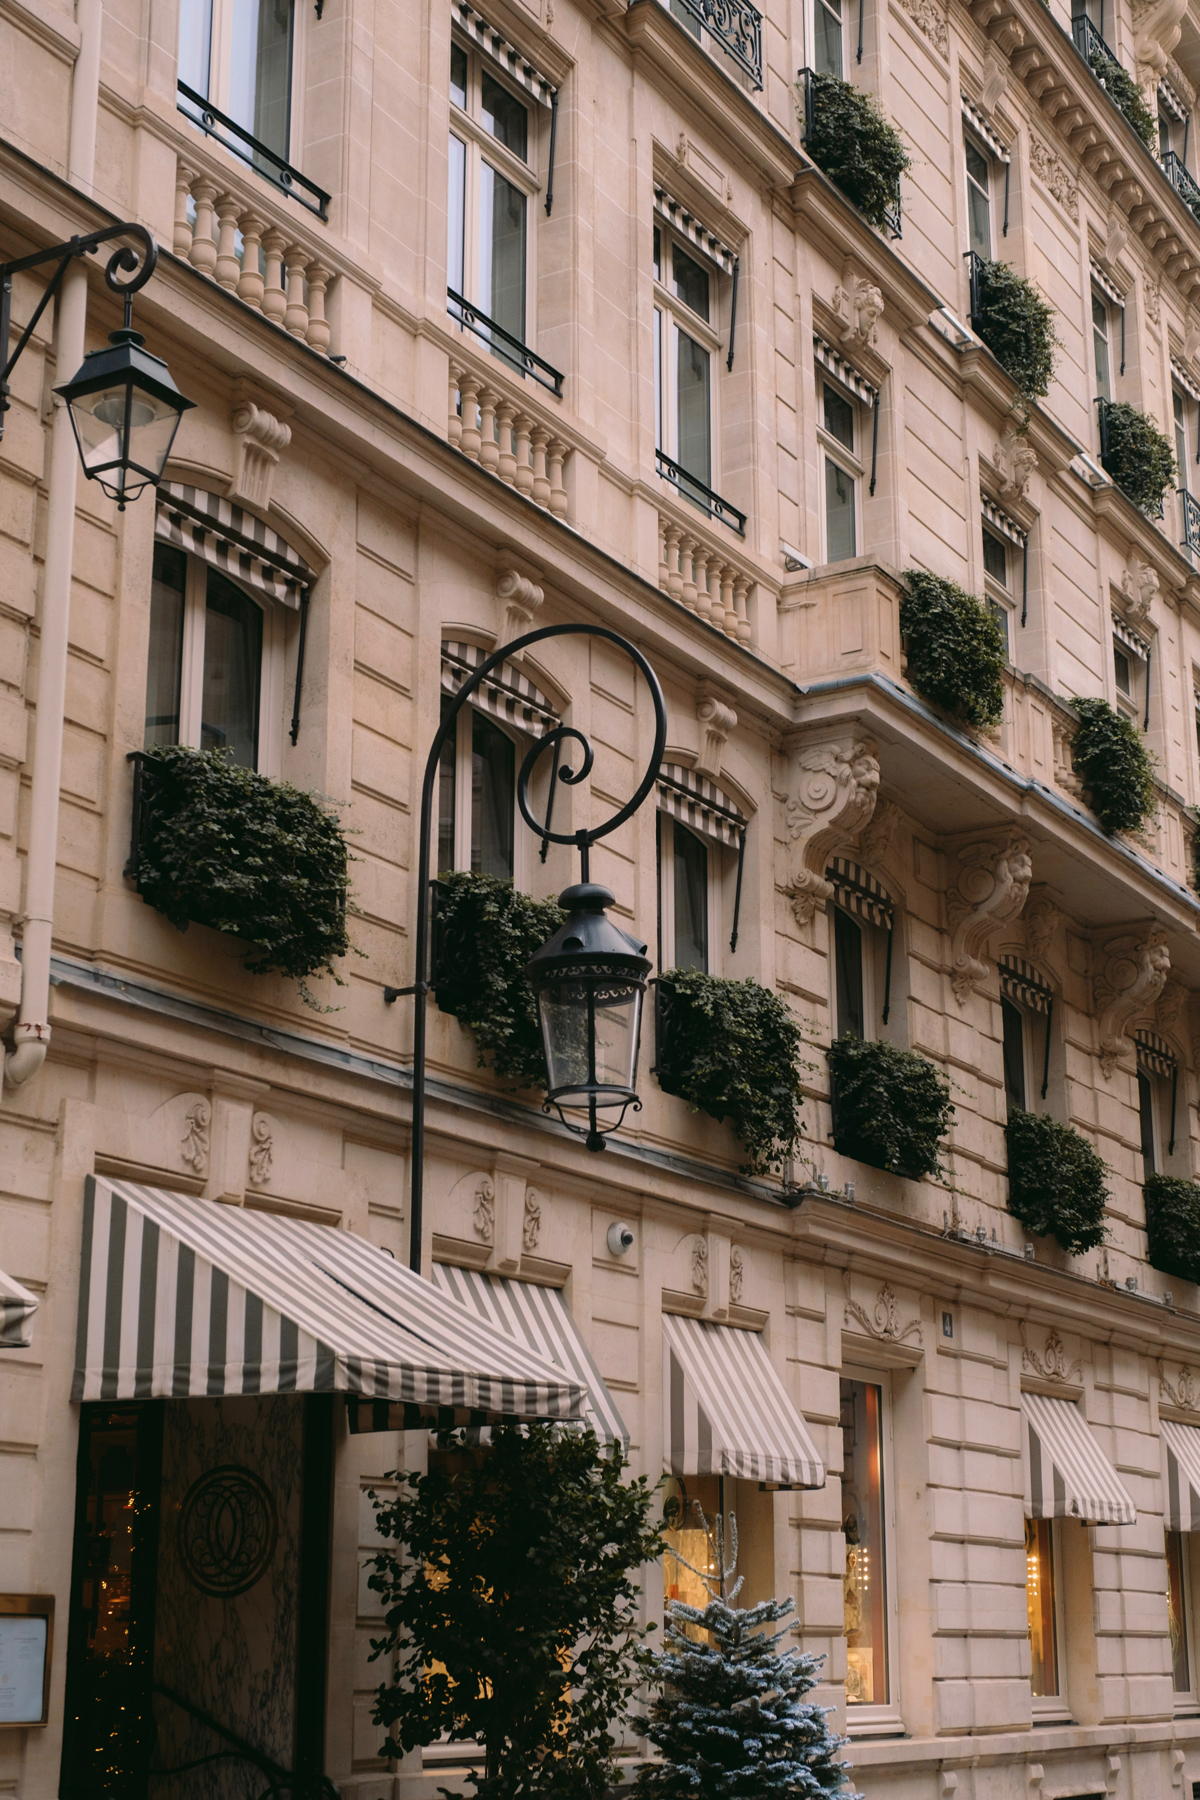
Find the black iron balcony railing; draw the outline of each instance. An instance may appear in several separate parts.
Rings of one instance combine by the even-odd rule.
[[[1097,63],[1107,63],[1119,69],[1121,65],[1118,58],[1091,20],[1084,13],[1074,17],[1072,21],[1072,33],[1076,48],[1095,74]]]
[[[731,58],[749,77],[756,89],[762,90],[762,14],[747,0],[675,0],[675,4],[688,14]]]
[[[802,142],[805,148],[810,150],[817,119],[819,102],[816,71],[807,67],[798,71],[798,78],[803,94],[804,128]],[[893,237],[899,239],[902,235],[902,211],[900,190],[897,184],[893,203],[883,211],[884,222]],[[813,160],[822,166],[815,155]]]
[[[1200,503],[1185,487],[1177,490],[1181,508],[1183,529],[1182,546],[1191,551],[1200,551]]]
[[[689,473],[661,450],[656,450],[657,473],[673,485],[682,496],[697,505],[711,517],[727,525],[740,536],[745,537],[746,515],[709,488],[695,476]]]
[[[192,122],[226,148],[253,167],[257,172],[322,220],[327,222],[330,195],[309,180],[285,160],[182,81],[178,81],[178,109]]]
[[[481,338],[497,357],[523,376],[528,376],[559,398],[563,397],[564,376],[517,338],[453,289],[448,289],[448,312],[455,321]]]
[[[983,304],[982,300],[984,259],[973,251],[968,251],[966,256],[969,285],[969,322],[973,330],[977,329],[983,315]]]
[[[1176,151],[1168,151],[1162,156],[1160,165],[1166,178],[1195,217],[1200,221],[1200,186],[1187,170]]]

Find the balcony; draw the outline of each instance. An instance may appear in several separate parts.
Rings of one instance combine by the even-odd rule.
[[[448,289],[448,313],[459,325],[481,338],[489,347],[494,355],[519,374],[535,381],[559,399],[563,397],[564,376],[517,338],[454,290]]]
[[[662,451],[656,450],[657,473],[665,480],[669,481],[683,497],[713,518],[730,527],[740,538],[745,536],[746,515],[705,485]]]
[[[902,213],[899,174],[910,165],[897,133],[883,120],[868,96],[849,84],[806,67],[797,74],[802,96],[802,143],[807,153],[871,224],[898,239],[902,236]],[[838,146],[852,139],[859,149],[853,170],[838,164]],[[834,106],[836,124],[825,137],[822,131],[823,107]],[[850,103],[852,111],[846,118],[846,102]]]
[[[542,417],[532,403],[506,390],[502,368],[481,369],[490,359],[481,356],[477,364],[451,356],[449,363],[449,392],[447,440],[468,459],[477,463],[557,517],[568,517],[568,498],[563,475],[573,448],[558,432],[548,408]]]
[[[1190,552],[1200,551],[1200,504],[1185,487],[1177,490],[1181,513],[1182,532],[1181,545]]]
[[[1108,64],[1120,69],[1119,60],[1098,29],[1084,13],[1072,18],[1072,34],[1077,50],[1095,74],[1097,64]]]
[[[1200,186],[1189,173],[1177,153],[1169,150],[1161,159],[1160,166],[1167,179],[1196,219],[1200,222]]]
[[[756,90],[762,90],[762,14],[747,0],[671,0],[664,8],[673,14],[690,34],[698,39],[706,33],[749,79]]]
[[[178,84],[178,109],[195,125],[253,168],[262,176],[325,222],[328,218],[329,195],[291,166],[288,162],[219,110],[181,80]]]
[[[717,543],[715,533],[705,534],[701,528],[684,520],[689,509],[676,505],[659,507],[659,560],[658,585],[661,591],[735,642],[753,646],[755,637],[751,606],[757,589],[752,568],[731,556],[726,544]]]

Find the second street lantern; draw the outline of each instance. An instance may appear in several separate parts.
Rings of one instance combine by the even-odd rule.
[[[615,902],[613,893],[601,885],[585,882],[565,889],[558,902],[570,915],[553,937],[535,953],[524,970],[535,992],[548,1075],[547,1106],[553,1106],[568,1128],[585,1136],[589,1150],[603,1150],[605,1133],[619,1127],[629,1106],[640,1107],[636,1087],[642,1009],[650,963],[643,945],[609,921],[604,910]],[[564,1115],[564,1108],[586,1108],[589,1128],[582,1132]],[[602,1127],[598,1113],[618,1109],[618,1116]]]
[[[159,482],[184,411],[195,405],[179,392],[164,361],[145,350],[141,334],[128,328],[113,332],[106,347],[88,353],[75,377],[55,390],[67,402],[85,474],[99,481],[105,493],[117,501],[121,510],[147,486]]]

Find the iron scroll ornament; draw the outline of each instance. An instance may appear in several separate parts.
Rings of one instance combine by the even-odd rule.
[[[452,737],[459,714],[496,668],[536,644],[561,636],[587,636],[611,643],[628,656],[648,684],[655,713],[655,739],[647,769],[632,799],[604,824],[572,833],[553,832],[550,825],[557,782],[576,786],[591,769],[595,756],[587,739],[575,727],[559,727],[535,744],[524,760],[518,780],[518,803],[522,816],[546,848],[550,842],[575,845],[580,852],[582,880],[588,881],[590,845],[621,826],[647,798],[659,774],[666,743],[666,708],[659,681],[647,659],[633,644],[608,627],[578,622],[541,627],[497,649],[470,674],[447,707],[432,740],[424,772],[420,809],[415,954],[416,981],[407,988],[385,987],[382,997],[387,1004],[408,993],[416,996],[413,1043],[410,1203],[410,1268],[420,1273],[422,1244],[427,1022],[425,998],[429,992],[430,874],[432,812],[443,747]],[[528,782],[538,755],[553,746],[555,753],[545,824],[536,820],[529,807]],[[584,763],[578,773],[561,763],[560,748],[568,739],[581,745]]]

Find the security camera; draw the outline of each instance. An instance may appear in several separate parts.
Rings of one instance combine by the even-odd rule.
[[[624,1256],[633,1246],[635,1239],[634,1231],[627,1223],[617,1222],[609,1226],[605,1237],[610,1254],[614,1257]]]

